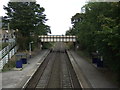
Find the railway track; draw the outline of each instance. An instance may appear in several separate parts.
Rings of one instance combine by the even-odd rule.
[[[24,89],[33,88],[81,88],[81,87],[78,80],[74,70],[70,61],[65,50],[65,47],[63,43],[57,43],[55,46],[53,51],[48,55],[44,61],[40,66],[37,71],[36,71],[34,75],[29,81]]]

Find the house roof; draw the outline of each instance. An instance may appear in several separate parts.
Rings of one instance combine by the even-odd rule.
[[[0,34],[7,34],[6,30],[0,29]],[[12,33],[12,31],[9,31],[9,33]]]

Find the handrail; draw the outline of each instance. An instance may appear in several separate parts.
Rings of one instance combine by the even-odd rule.
[[[12,43],[10,44],[1,50],[0,49],[0,54],[1,54],[0,58],[4,58],[4,56],[8,53],[9,53],[10,50],[16,46],[16,43]]]

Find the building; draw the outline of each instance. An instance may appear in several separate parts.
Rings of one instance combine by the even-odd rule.
[[[8,41],[12,42],[15,41],[15,36],[13,31],[4,30],[0,29],[0,42],[10,42]]]

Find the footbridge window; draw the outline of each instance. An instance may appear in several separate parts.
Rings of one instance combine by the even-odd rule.
[[[76,42],[76,36],[67,35],[63,36],[65,35],[40,35],[39,37],[42,43],[43,42]]]

